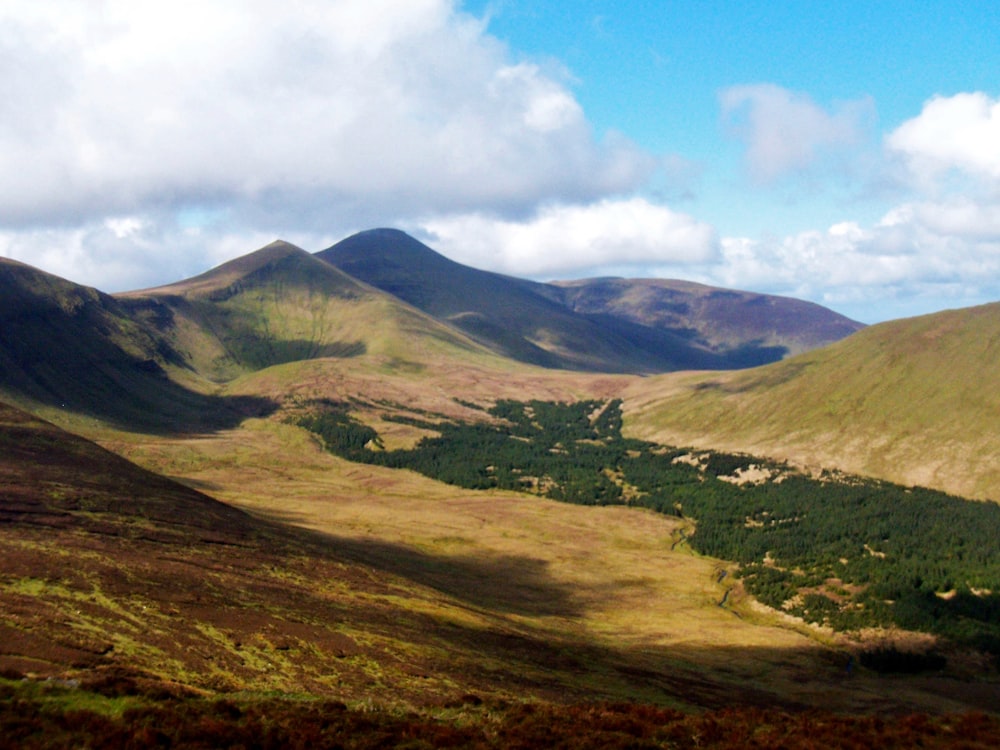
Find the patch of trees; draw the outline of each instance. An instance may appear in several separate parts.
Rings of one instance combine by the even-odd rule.
[[[621,401],[562,403],[502,400],[489,410],[489,420],[467,423],[405,419],[437,433],[407,450],[372,450],[378,434],[335,407],[300,423],[322,435],[327,448],[351,459],[417,471],[433,478],[470,489],[501,489],[523,491],[578,504],[629,504],[695,520],[696,528],[687,541],[700,553],[739,563],[745,588],[762,602],[810,621],[843,630],[890,625],[936,633],[1000,655],[1000,506],[968,501],[924,488],[908,488],[881,481],[829,473],[814,479],[785,465],[740,454],[670,448],[622,437]],[[733,481],[753,466],[764,480]]]
[[[344,405],[329,401],[319,402],[320,408],[313,412],[299,417],[295,423],[319,436],[323,442],[325,450],[352,460],[364,461],[372,447],[380,447],[381,443],[376,431],[351,416]]]

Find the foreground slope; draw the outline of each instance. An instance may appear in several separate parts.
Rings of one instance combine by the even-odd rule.
[[[577,608],[570,590],[549,577],[534,558],[484,554],[436,555],[385,537],[326,536],[263,521],[136,466],[92,444],[15,409],[0,405],[0,673],[6,676],[73,678],[89,685],[124,680],[210,691],[267,690],[409,706],[455,698],[469,692],[498,697],[566,699],[621,695],[630,690],[629,666],[646,660],[589,640],[580,630],[531,626]],[[254,499],[264,485],[274,513],[298,512],[300,485],[284,478],[281,489],[266,482],[266,473],[255,482]],[[259,465],[243,465],[250,474],[266,466],[277,443],[260,434],[242,452],[227,450],[216,471],[249,452]],[[727,688],[701,679],[688,700],[712,702]],[[692,677],[661,675],[657,677],[680,701]],[[247,499],[246,475],[229,474]],[[506,583],[487,592],[483,582],[499,577]],[[326,525],[334,533],[349,530],[341,525]]]
[[[870,678],[843,685],[843,657],[792,631],[750,625],[715,604],[721,592],[713,562],[668,548],[676,522],[619,508],[578,508],[515,495],[459,493],[431,482],[349,467],[323,453],[292,426],[262,422],[199,444],[188,438],[157,439],[148,448],[188,469],[188,479],[248,508],[315,529],[311,531],[263,520],[143,469],[23,412],[0,405],[0,673],[7,677],[66,678],[88,685],[131,684],[177,691],[276,691],[388,706],[438,705],[473,693],[491,699],[572,701],[631,698],[687,706],[751,705],[946,710],[980,704],[975,692],[943,702],[933,681],[916,681],[888,692]],[[191,462],[192,451],[200,451],[208,461]]]
[[[876,325],[836,344],[776,364],[744,372],[667,376],[631,386],[626,400],[629,428],[632,434],[676,444],[696,444],[772,455],[815,466],[837,468],[905,483],[932,487],[969,497],[1000,500],[1000,398],[995,387],[1000,378],[1000,302]]]
[[[622,314],[621,309],[595,306],[594,293],[533,282],[476,269],[451,261],[401,231],[381,228],[353,235],[316,255],[353,276],[386,291],[456,327],[505,356],[546,367],[611,372],[659,372],[683,369],[729,369],[779,360],[786,350],[784,339],[765,342],[759,331],[734,335],[732,321],[723,347],[693,334],[689,325],[663,325],[663,320],[644,314]]]
[[[691,706],[751,705],[816,706],[856,712],[915,710],[943,711],[995,704],[996,683],[964,680],[961,658],[948,679],[933,674],[889,681],[861,670],[847,679],[848,645],[815,638],[749,606],[724,562],[692,554],[686,546],[684,520],[626,507],[582,507],[511,492],[462,490],[406,471],[350,463],[329,454],[302,428],[269,420],[250,420],[240,428],[197,441],[186,438],[135,440],[114,447],[145,465],[208,489],[217,497],[253,512],[327,534],[341,556],[410,583],[392,590],[385,613],[403,625],[420,612],[430,640],[448,654],[444,660],[424,661],[418,682],[430,696],[443,673],[460,691],[473,685],[480,696],[519,695],[573,701],[610,697]],[[412,661],[427,653],[428,641],[401,627],[395,657]],[[414,681],[408,677],[400,686],[381,678],[377,689],[383,702]],[[421,601],[406,590],[437,590],[438,598]],[[345,611],[340,627],[349,627],[352,616]]]

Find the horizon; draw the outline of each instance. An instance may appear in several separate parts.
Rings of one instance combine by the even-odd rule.
[[[789,3],[681,3],[650,7],[594,1],[535,4],[522,0],[306,1],[295,10],[223,0],[169,9],[155,3],[107,1],[70,10],[58,2],[10,2],[0,12],[0,55],[12,62],[0,71],[0,85],[10,92],[1,122],[0,255],[112,293],[158,286],[195,275],[280,237],[314,253],[371,226],[399,228],[457,263],[541,281],[601,277],[668,278],[809,300],[867,324],[1000,300],[1000,98],[1000,34],[989,3],[846,3],[830,8]]]

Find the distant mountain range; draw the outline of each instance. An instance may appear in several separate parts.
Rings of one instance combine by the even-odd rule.
[[[319,392],[294,373],[251,382],[249,376],[311,362],[340,362],[369,379],[396,376],[395,398],[409,400],[450,386],[420,384],[410,376],[465,372],[522,373],[519,368],[647,376],[624,390],[628,428],[647,438],[755,452],[983,497],[998,495],[997,400],[990,395],[1000,374],[1000,307],[992,305],[888,323],[866,328],[822,307],[796,300],[665,280],[593,279],[542,284],[456,264],[399,230],[364,231],[314,255],[281,240],[191,279],[152,289],[109,295],[10,260],[0,259],[0,397],[21,407],[87,415],[132,430],[190,432],[235,426],[247,417],[274,413],[296,392]],[[604,394],[626,387],[608,381],[599,390]]]
[[[328,357],[345,358],[367,355],[384,361],[426,363],[437,358],[497,362],[504,357],[539,366],[592,372],[653,373],[684,369],[726,369],[778,360],[786,353],[836,340],[862,327],[828,310],[800,301],[665,282],[612,280],[542,284],[469,268],[449,260],[400,231],[383,229],[361,233],[315,255],[280,241],[188,280],[150,289],[111,296],[16,262],[0,259],[0,390],[12,398],[90,414],[128,425],[167,429],[229,423],[274,406],[256,398],[218,398],[209,387],[278,364]]]
[[[859,330],[862,325],[815,304],[787,298],[712,288],[686,282],[659,280],[600,279],[544,284],[475,269],[451,261],[401,231],[377,228],[354,235],[317,254],[319,258],[457,328],[502,355],[541,366],[592,371],[646,373],[690,369],[732,369],[770,363],[788,355],[831,343]]]

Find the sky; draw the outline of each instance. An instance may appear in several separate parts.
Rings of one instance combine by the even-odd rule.
[[[0,254],[107,292],[151,287],[189,277],[280,238],[316,252],[359,230],[387,226],[403,229],[454,260],[474,267],[540,280],[609,276],[674,278],[810,300],[867,323],[1000,300],[1000,12],[991,0],[891,0],[826,3],[795,0],[213,0],[5,0],[0,6]]]

